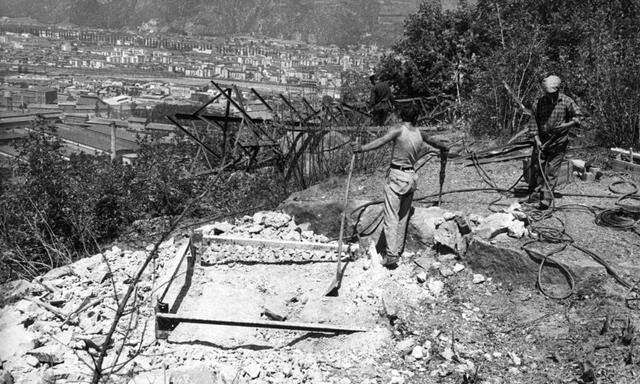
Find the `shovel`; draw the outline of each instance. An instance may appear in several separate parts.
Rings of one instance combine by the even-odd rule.
[[[341,262],[343,242],[344,227],[346,219],[349,196],[350,184],[355,161],[355,152],[352,156],[347,179],[344,203],[344,208],[342,212],[340,229],[338,243],[336,276],[329,287],[325,296],[338,296],[342,278],[343,276],[342,266]]]

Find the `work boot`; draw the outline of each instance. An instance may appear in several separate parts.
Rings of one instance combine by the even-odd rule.
[[[384,256],[382,260],[382,265],[386,268],[392,270],[397,268],[398,267],[399,257],[397,256]]]

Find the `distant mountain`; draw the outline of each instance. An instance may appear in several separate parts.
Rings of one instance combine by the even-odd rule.
[[[45,23],[70,23],[82,26],[106,28],[136,28],[153,20],[160,30],[193,34],[218,35],[245,33],[255,33],[273,37],[294,38],[325,44],[333,43],[341,46],[373,41],[384,43],[394,40],[402,27],[404,16],[416,10],[419,0],[0,0],[0,15],[12,17],[31,17]]]

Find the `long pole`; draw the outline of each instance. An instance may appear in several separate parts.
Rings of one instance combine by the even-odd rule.
[[[110,144],[111,154],[111,160],[113,161],[115,160],[117,156],[116,139],[116,123],[112,122],[110,126],[111,128],[110,132],[111,138]]]

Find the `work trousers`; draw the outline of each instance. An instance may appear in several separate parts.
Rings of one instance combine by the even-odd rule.
[[[381,236],[381,244],[384,244],[384,255],[389,258],[395,258],[400,256],[404,247],[405,236],[411,209],[414,192],[416,188],[416,177],[415,172],[411,171],[408,172],[395,169],[390,169],[387,176],[386,184],[384,188],[384,207],[383,230]]]
[[[561,165],[564,160],[566,152],[566,147],[556,148],[546,149],[541,152],[537,149],[533,150],[530,167],[530,191],[535,191],[540,192],[541,200],[551,203],[551,193],[557,185],[559,172]],[[538,161],[538,153],[540,153],[540,157],[542,168],[541,170]],[[544,176],[546,176],[549,186],[545,183]]]

